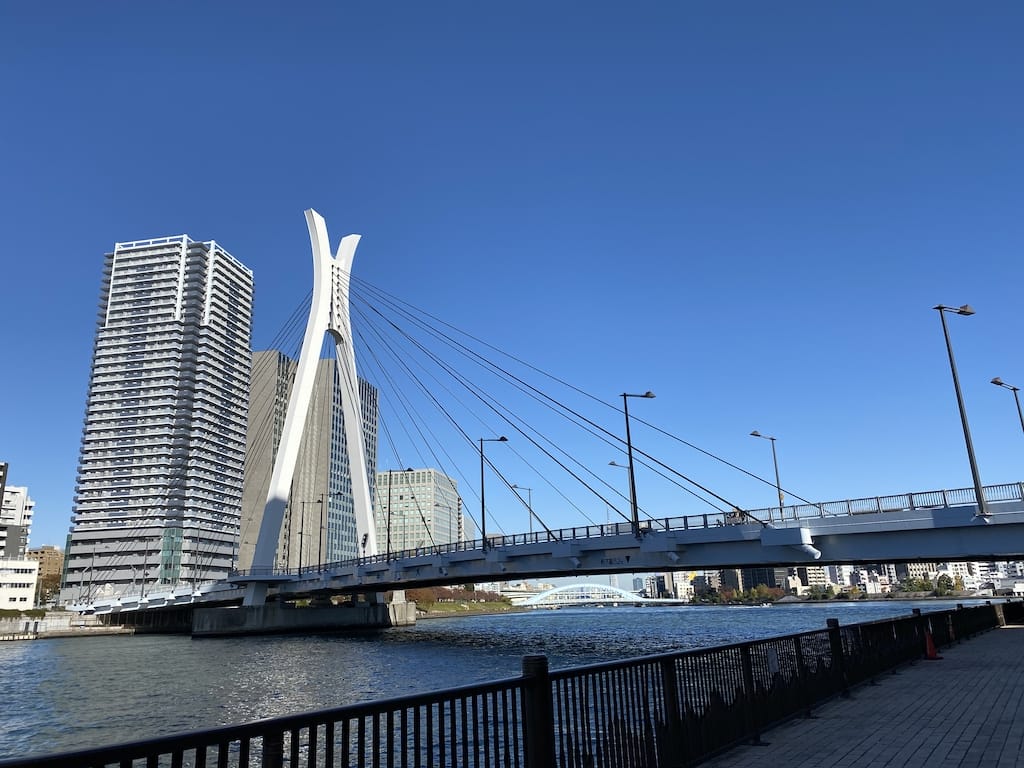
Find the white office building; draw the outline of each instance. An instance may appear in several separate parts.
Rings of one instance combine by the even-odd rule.
[[[36,560],[19,559],[0,559],[0,609],[17,610],[27,610],[34,608],[39,564]]]
[[[61,599],[66,602],[82,602],[223,578],[228,573],[239,528],[251,350],[252,273],[215,242],[199,242],[180,236],[116,244],[105,258],[71,529],[66,548],[66,570]]]
[[[0,559],[24,559],[27,553],[35,502],[30,498],[27,487],[5,486],[2,490],[2,503],[0,503]]]
[[[475,537],[475,528],[463,514],[456,480],[435,469],[419,469],[379,471],[376,476],[375,528],[379,552],[398,552],[470,540]]]

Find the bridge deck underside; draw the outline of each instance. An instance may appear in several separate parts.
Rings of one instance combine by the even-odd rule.
[[[488,549],[420,554],[342,566],[295,576],[293,581],[277,585],[280,593],[380,591],[469,582],[669,570],[694,570],[742,567],[973,560],[1010,560],[1024,557],[1024,502],[991,505],[994,513],[987,518],[976,516],[974,507],[966,507],[824,518],[768,529],[754,523],[690,530],[646,530],[639,540],[629,534],[493,547]]]

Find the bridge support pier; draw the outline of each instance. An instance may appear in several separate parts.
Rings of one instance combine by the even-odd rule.
[[[211,637],[276,634],[301,634],[384,628],[415,624],[415,604],[404,601],[385,603],[379,597],[373,602],[354,605],[297,607],[281,603],[270,603],[260,606],[196,609],[193,614],[192,637]]]

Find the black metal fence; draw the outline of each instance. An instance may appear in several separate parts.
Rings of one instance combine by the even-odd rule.
[[[312,768],[322,766],[389,768],[549,768],[660,768],[695,764],[739,742],[758,741],[764,728],[794,716],[809,715],[813,706],[893,668],[931,654],[936,649],[1006,623],[1024,621],[1024,602],[1007,602],[845,626],[834,620],[823,630],[711,648],[666,654],[549,672],[545,656],[526,656],[521,677],[425,694],[339,708],[58,755],[0,761],[1,768],[79,768],[105,766],[128,768],[248,768]]]

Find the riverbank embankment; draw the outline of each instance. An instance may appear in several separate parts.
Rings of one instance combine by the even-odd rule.
[[[12,617],[0,617],[0,641],[17,641],[55,638],[134,634],[134,628],[104,624],[100,618],[95,616],[84,616],[75,612],[57,611],[49,611],[42,616],[24,615]]]

